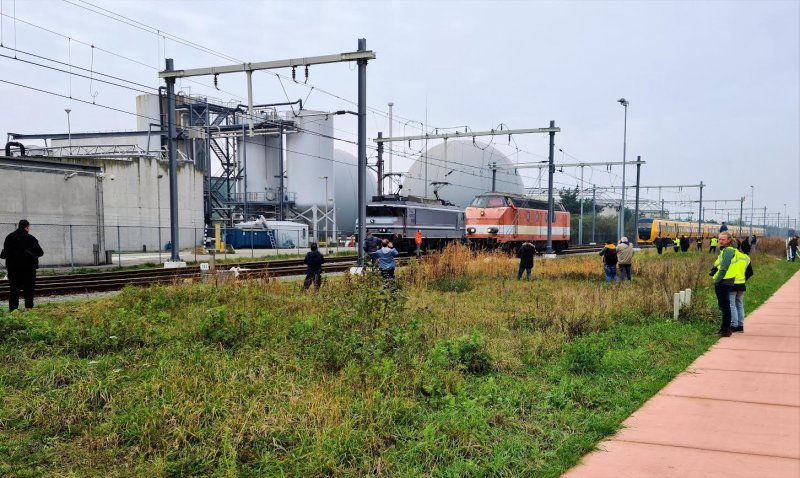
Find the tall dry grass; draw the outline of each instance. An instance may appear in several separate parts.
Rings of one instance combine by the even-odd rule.
[[[783,238],[775,237],[764,237],[757,240],[756,254],[761,253],[783,258],[786,252],[786,243]]]

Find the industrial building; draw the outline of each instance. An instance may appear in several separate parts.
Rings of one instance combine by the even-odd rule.
[[[357,197],[355,155],[333,148],[333,124],[336,113],[304,110],[301,102],[255,105],[252,116],[243,105],[178,93],[177,104],[178,212],[180,248],[189,248],[202,244],[207,227],[217,223],[225,227],[262,216],[270,221],[303,223],[309,227],[312,239],[352,234],[355,227]],[[4,206],[0,214],[3,231],[24,216],[34,224],[45,224],[62,239],[49,239],[41,227],[37,236],[47,251],[41,265],[88,264],[104,263],[105,251],[151,251],[163,249],[170,236],[169,171],[166,150],[166,96],[162,94],[136,97],[137,129],[123,132],[9,133],[2,169],[14,172],[0,177]],[[367,196],[374,195],[377,181],[374,175],[367,182]]]

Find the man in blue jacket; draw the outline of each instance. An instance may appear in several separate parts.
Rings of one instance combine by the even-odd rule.
[[[395,262],[394,257],[399,255],[398,251],[394,248],[392,243],[385,239],[381,243],[381,248],[371,254],[372,258],[377,260],[381,275],[385,279],[389,279],[393,280],[395,276]]]

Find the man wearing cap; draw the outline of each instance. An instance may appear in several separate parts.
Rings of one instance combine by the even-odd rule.
[[[43,256],[43,251],[35,237],[29,233],[30,229],[30,222],[22,218],[19,222],[17,230],[9,234],[5,239],[0,258],[6,260],[10,292],[9,297],[9,311],[18,310],[20,292],[23,291],[25,307],[27,309],[33,308],[34,302],[34,293],[36,277],[36,269],[38,269],[38,258]]]
[[[617,246],[617,253],[620,276],[620,281],[632,280],[631,270],[632,266],[632,261],[634,253],[633,247],[629,244],[628,238],[623,236],[620,240]]]

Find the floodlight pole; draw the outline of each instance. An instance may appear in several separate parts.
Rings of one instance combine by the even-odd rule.
[[[639,206],[640,180],[641,156],[637,156],[637,164],[636,185],[635,202],[634,225],[634,248],[638,247],[638,228],[639,210]]]

